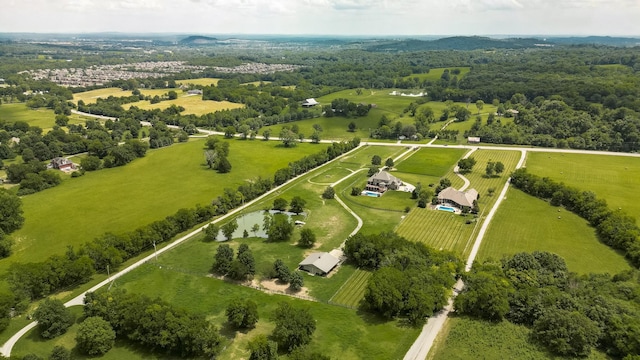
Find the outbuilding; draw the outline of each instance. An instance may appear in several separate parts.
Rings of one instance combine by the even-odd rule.
[[[338,265],[339,259],[329,253],[325,252],[317,252],[309,255],[303,261],[299,263],[299,268],[310,273],[314,275],[326,275]]]

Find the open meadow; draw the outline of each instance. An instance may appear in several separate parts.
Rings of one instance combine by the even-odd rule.
[[[167,148],[149,151],[146,156],[120,168],[105,169],[88,173],[84,176],[64,181],[57,187],[23,197],[23,207],[26,220],[24,226],[13,235],[16,241],[13,256],[0,262],[0,269],[5,269],[12,261],[40,261],[52,254],[64,252],[67,245],[78,246],[106,232],[123,233],[175,213],[178,209],[207,203],[222,193],[224,187],[236,188],[241,183],[259,176],[271,178],[276,170],[306,155],[319,151],[326,145],[301,144],[294,149],[283,148],[278,142],[249,141],[235,140],[231,141],[229,160],[234,168],[227,174],[220,174],[206,167],[203,156],[204,140],[195,140],[187,143],[175,144]]]
[[[31,126],[36,126],[41,128],[45,133],[54,127],[56,115],[53,110],[43,108],[35,109],[30,109],[23,103],[10,103],[0,105],[0,121],[4,121],[8,123],[12,123],[16,121],[23,121],[27,123]],[[69,116],[69,124],[84,124],[88,117],[73,114]]]
[[[185,110],[180,114],[189,115],[191,114],[199,116],[221,110],[227,110],[239,108],[242,108],[246,105],[224,101],[203,100],[201,95],[190,95],[178,90],[178,99],[166,100],[153,104],[149,100],[140,101],[123,105],[123,108],[126,110],[133,106],[137,107],[144,110],[158,109],[163,110],[172,106],[173,105],[185,107]]]
[[[217,84],[220,79],[218,78],[194,78],[196,79],[176,80],[176,84],[183,85],[183,84],[190,85],[188,84],[195,85],[204,86],[217,85]]]
[[[544,348],[528,341],[531,335],[531,330],[522,325],[518,325],[505,321],[497,323],[455,316],[447,319],[444,327],[440,333],[427,357],[428,360],[445,360],[492,359],[564,359],[550,354]],[[591,355],[583,359],[590,360],[603,360],[609,358],[602,353],[592,350]]]
[[[422,81],[426,80],[435,81],[440,79],[445,70],[449,70],[452,77],[457,76],[459,80],[470,71],[470,67],[449,67],[445,68],[435,68],[429,69],[429,73],[412,74],[404,77],[404,79],[409,79],[416,78]],[[450,72],[457,69],[461,72],[456,75]]]
[[[530,152],[528,156],[526,165],[529,172],[542,177],[548,177],[554,180],[577,188],[584,191],[592,191],[600,198],[606,200],[611,210],[620,209],[640,221],[640,192],[636,190],[640,188],[640,158],[599,155],[585,155],[579,154]]]
[[[502,203],[487,231],[478,255],[479,261],[489,258],[499,259],[504,255],[511,255],[518,252],[546,251],[555,253],[564,258],[570,271],[582,274],[591,273],[606,273],[615,274],[631,268],[624,256],[599,241],[595,233],[595,229],[590,226],[587,221],[574,214],[559,207],[552,206],[547,202],[526,194],[519,190],[512,188],[508,191],[506,198]]]

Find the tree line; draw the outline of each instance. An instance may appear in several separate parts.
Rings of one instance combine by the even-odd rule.
[[[588,221],[595,229],[600,240],[612,248],[623,251],[627,259],[636,267],[640,267],[640,229],[637,225],[634,218],[619,210],[613,211],[609,209],[605,200],[597,198],[593,192],[579,190],[554,181],[548,178],[542,178],[536,175],[528,173],[524,167],[512,173],[511,182],[515,187],[531,195],[549,201],[552,206],[562,206]]]
[[[640,304],[638,296],[640,289],[640,273],[636,270],[629,270],[613,276],[606,274],[579,275],[569,272],[564,259],[555,254],[537,251],[532,253],[520,253],[506,257],[499,261],[488,260],[481,264],[475,264],[472,271],[462,276],[466,286],[454,302],[456,313],[499,323],[505,319],[513,323],[525,325],[531,329],[531,339],[551,352],[560,356],[583,357],[589,356],[592,349],[598,348],[611,357],[630,359],[640,356]]]
[[[374,235],[357,234],[347,239],[344,248],[345,254],[350,262],[359,267],[374,271],[367,285],[362,305],[366,309],[389,319],[399,316],[407,319],[411,324],[419,325],[445,305],[451,288],[462,270],[463,262],[451,252],[434,250],[421,243],[411,242],[393,233],[382,233]]]

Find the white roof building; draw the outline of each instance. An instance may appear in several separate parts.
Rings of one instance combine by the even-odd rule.
[[[299,267],[303,270],[315,275],[326,275],[334,268],[338,265],[339,259],[335,257],[329,253],[325,252],[317,252],[309,255],[303,261],[299,263]]]

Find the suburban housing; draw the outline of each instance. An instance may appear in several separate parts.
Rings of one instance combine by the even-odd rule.
[[[385,171],[381,171],[371,176],[367,181],[366,190],[378,192],[383,193],[388,190],[397,190],[404,184],[401,180],[393,176]]]
[[[309,255],[303,261],[299,263],[299,268],[308,272],[315,275],[326,275],[339,264],[339,259],[335,257],[329,253],[325,252],[317,252]]]
[[[473,207],[473,202],[478,199],[478,192],[474,189],[470,189],[466,191],[459,191],[452,187],[448,187],[441,191],[438,195],[438,203],[443,204],[447,204],[452,205],[461,209]]]

